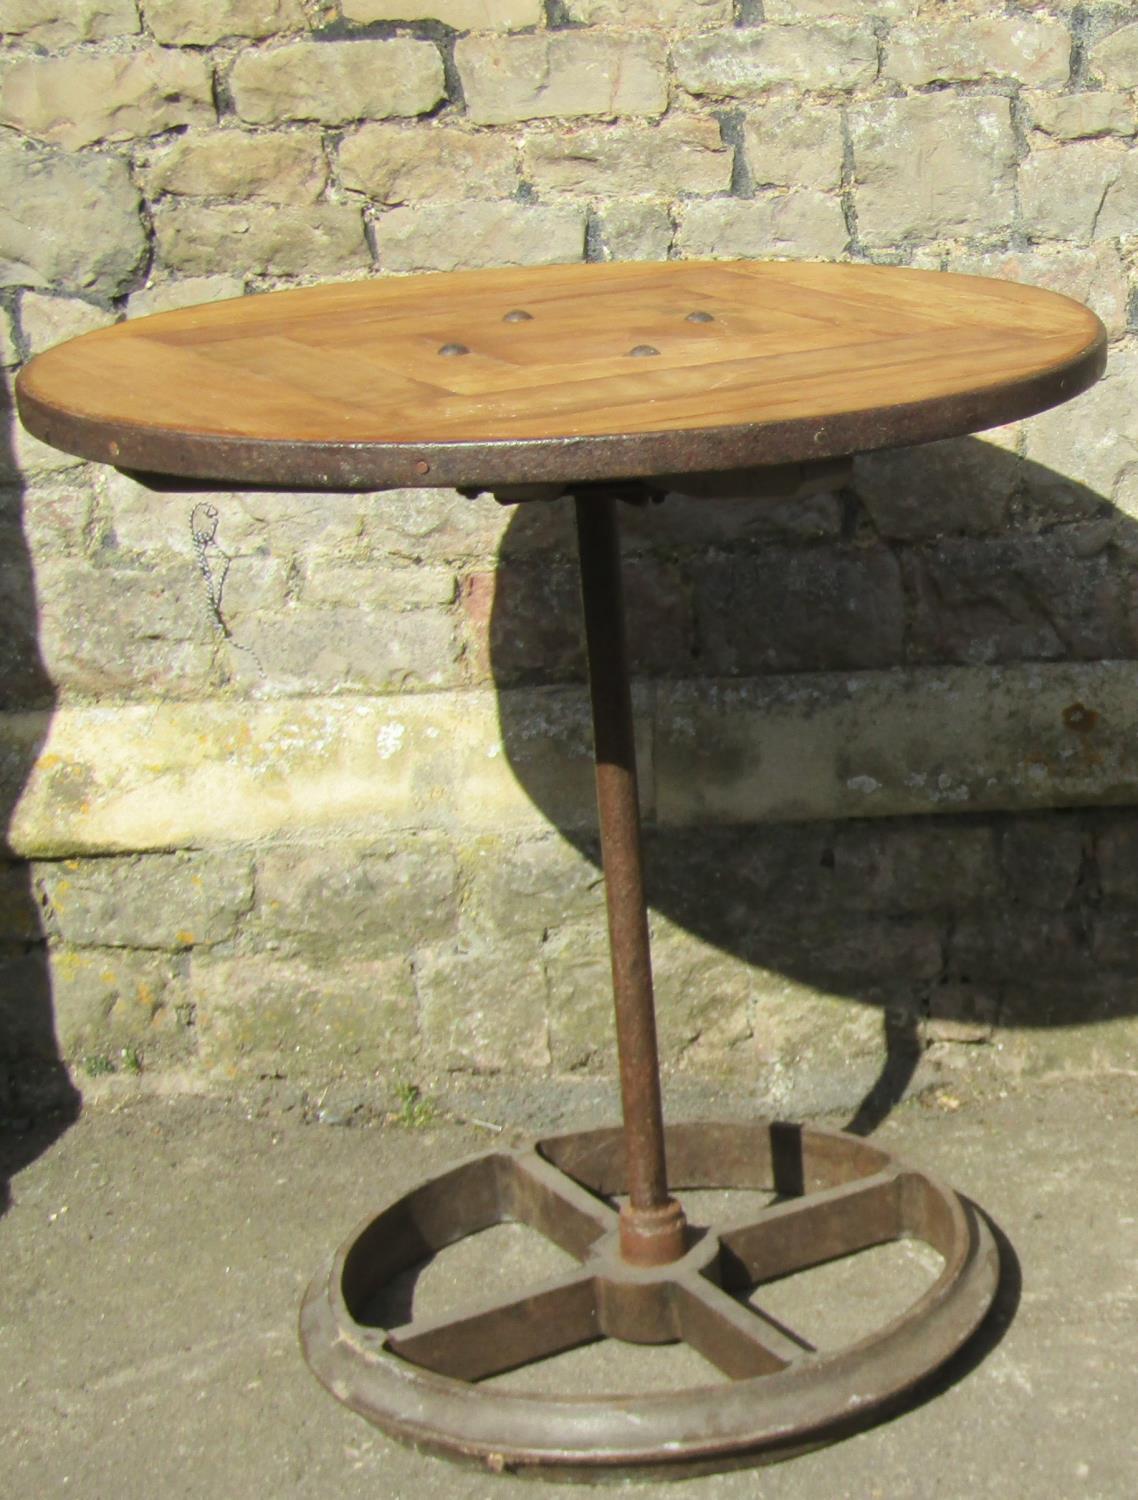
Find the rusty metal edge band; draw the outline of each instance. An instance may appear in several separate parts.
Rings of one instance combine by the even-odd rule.
[[[543,1477],[615,1477],[615,1471],[640,1477],[681,1477],[739,1463],[787,1458],[874,1422],[899,1405],[970,1338],[988,1313],[999,1283],[999,1254],[989,1228],[974,1208],[929,1174],[905,1169],[938,1197],[953,1221],[953,1251],[939,1277],[916,1302],[880,1330],[830,1356],[813,1357],[780,1373],[688,1390],[595,1400],[588,1398],[543,1398],[481,1387],[419,1369],[383,1350],[383,1330],[362,1329],[348,1314],[338,1287],[345,1256],[372,1220],[365,1221],[310,1283],[300,1314],[300,1337],[307,1361],[317,1377],[336,1398],[401,1441],[448,1458],[476,1462],[495,1471],[540,1472]],[[692,1431],[714,1413],[713,1421],[700,1434]]]
[[[1106,369],[1106,333],[1102,329],[1095,340],[1069,362],[1021,380],[901,405],[840,412],[826,418],[632,434],[428,444],[322,442],[184,433],[87,417],[55,408],[28,389],[28,365],[16,380],[17,407],[24,426],[38,439],[77,456],[127,469],[180,476],[235,490],[245,485],[347,491],[403,487],[458,486],[478,488],[549,481],[573,483],[808,462],[964,435],[1033,415],[1089,389]]]

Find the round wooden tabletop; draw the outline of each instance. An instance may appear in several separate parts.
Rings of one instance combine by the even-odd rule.
[[[21,418],[34,435],[70,452],[125,468],[220,482],[339,489],[421,485],[483,486],[598,480],[804,462],[980,430],[1056,405],[1091,385],[1105,366],[1105,330],[1088,309],[1058,294],[1009,282],[897,268],[847,264],[670,262],[561,266],[378,279],[276,292],[160,314],[90,333],[36,357],[16,384]]]

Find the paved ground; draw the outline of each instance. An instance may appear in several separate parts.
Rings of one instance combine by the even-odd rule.
[[[422,1176],[496,1139],[482,1127],[454,1124],[338,1128],[239,1104],[184,1098],[98,1102],[39,1158],[12,1177],[10,1209],[0,1222],[0,1418],[5,1494],[41,1497],[81,1494],[91,1500],[290,1497],[491,1500],[512,1494],[568,1500],[586,1487],[520,1481],[452,1467],[396,1446],[323,1393],[302,1363],[295,1339],[295,1309],[310,1273],[360,1216]],[[845,1442],[775,1467],[693,1480],[665,1493],[705,1500],[821,1500],[1130,1497],[1138,1480],[1138,1387],[1132,1354],[1138,1337],[1138,1080],[1115,1077],[1053,1084],[961,1102],[944,1095],[903,1105],[875,1138],[943,1176],[988,1208],[1015,1250],[1000,1318],[932,1400]],[[682,1350],[624,1354],[607,1345],[602,1376],[567,1364],[564,1379],[584,1389],[694,1378]],[[522,1230],[500,1229],[502,1264],[531,1256]],[[862,1317],[868,1304],[847,1286],[838,1289],[836,1312]],[[915,1273],[912,1261],[886,1268],[890,1296]],[[440,1266],[428,1294],[444,1302],[455,1290]],[[641,1484],[639,1495],[665,1494],[663,1486]]]

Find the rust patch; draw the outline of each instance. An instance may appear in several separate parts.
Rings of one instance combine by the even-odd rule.
[[[1085,706],[1083,703],[1076,701],[1062,711],[1062,720],[1066,728],[1079,733],[1089,733],[1096,727],[1100,716],[1098,712]]]

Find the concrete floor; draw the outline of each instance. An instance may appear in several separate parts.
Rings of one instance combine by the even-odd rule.
[[[0,1222],[0,1419],[5,1494],[42,1497],[82,1494],[94,1500],[291,1497],[489,1500],[514,1494],[570,1500],[588,1487],[499,1477],[442,1463],[395,1445],[326,1395],[306,1370],[295,1341],[296,1308],[311,1272],[361,1216],[433,1171],[501,1139],[474,1125],[336,1127],[232,1101],[181,1097],[102,1100],[11,1182],[12,1206]],[[1100,1076],[961,1101],[943,1093],[899,1107],[874,1139],[945,1178],[985,1207],[1014,1248],[999,1315],[930,1399],[875,1429],[779,1466],[694,1479],[665,1493],[708,1499],[821,1500],[1130,1497],[1138,1483],[1138,1387],[1132,1354],[1138,1338],[1138,1079]],[[565,1391],[701,1380],[689,1351],[603,1347],[565,1357]],[[865,1316],[866,1293],[843,1284],[830,1288],[835,1317]],[[523,1230],[499,1229],[501,1256],[537,1265]],[[462,1261],[423,1277],[423,1294],[447,1302]],[[910,1261],[880,1266],[890,1296],[921,1270]],[[665,1494],[664,1485],[640,1483],[639,1495]]]

